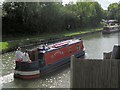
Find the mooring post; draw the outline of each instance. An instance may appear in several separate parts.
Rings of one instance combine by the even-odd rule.
[[[120,59],[120,45],[114,45],[114,47],[111,55],[111,59]]]
[[[104,52],[103,55],[103,60],[106,59],[110,59],[111,57],[111,53],[113,52],[107,52],[109,53]]]
[[[120,45],[114,45],[113,51],[112,52],[111,59],[113,59],[117,60],[118,70],[118,84],[120,89]]]
[[[70,81],[70,85],[71,83],[70,88],[73,88],[74,84],[73,86],[74,83],[73,78],[73,74],[74,64],[75,56],[73,55],[72,54],[71,59],[70,67],[71,71]]]

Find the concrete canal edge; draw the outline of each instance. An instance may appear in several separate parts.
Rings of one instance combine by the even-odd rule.
[[[71,58],[71,68],[70,66],[71,74],[71,88],[120,88],[120,45],[115,45],[112,52],[108,53],[108,56],[107,53],[105,54],[104,59],[81,59],[75,58],[73,55]],[[119,54],[119,58],[118,56]]]
[[[66,40],[78,37],[82,37],[95,33],[101,32],[103,30],[98,30],[100,31],[94,31],[81,34],[70,36],[64,36],[60,38],[49,38],[49,39],[36,42],[32,43],[33,44],[30,43],[26,45],[22,45],[19,47],[24,48],[32,46],[39,45],[45,43],[54,43],[54,42]],[[18,46],[19,45],[12,47],[11,48],[0,51],[0,54],[3,54],[8,52],[15,51]]]

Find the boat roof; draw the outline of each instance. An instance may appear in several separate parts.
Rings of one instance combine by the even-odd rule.
[[[49,45],[41,45],[37,48],[39,48],[41,53],[44,53],[50,51],[55,50],[64,46],[69,45],[80,42],[82,40],[80,39],[74,39],[76,38],[68,40],[67,40],[56,43]]]
[[[111,20],[113,19],[109,20],[106,20],[102,19],[103,22],[110,23],[117,23],[119,21],[117,20]]]
[[[108,20],[108,22],[117,22],[117,20]]]

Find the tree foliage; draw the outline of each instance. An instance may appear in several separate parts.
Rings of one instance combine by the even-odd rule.
[[[105,19],[114,19],[119,21],[120,24],[120,3],[113,3],[108,6],[108,10],[104,11],[104,15]]]
[[[53,32],[61,32],[65,30],[73,30],[77,28],[94,27],[98,26],[102,18],[103,14],[103,10],[99,4],[100,3],[94,2],[77,2],[76,4],[70,3],[64,6],[59,2],[6,2],[4,3],[3,4],[3,13],[2,20],[3,30],[3,34],[7,35],[8,34],[39,34]]]

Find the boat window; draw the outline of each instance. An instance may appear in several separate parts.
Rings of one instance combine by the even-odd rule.
[[[70,47],[69,49],[69,53],[72,53],[72,49]]]
[[[51,57],[53,60],[54,56],[54,55],[52,55]]]
[[[78,50],[80,50],[80,46],[78,44],[77,49]]]
[[[61,52],[61,54],[64,54],[64,52]]]

